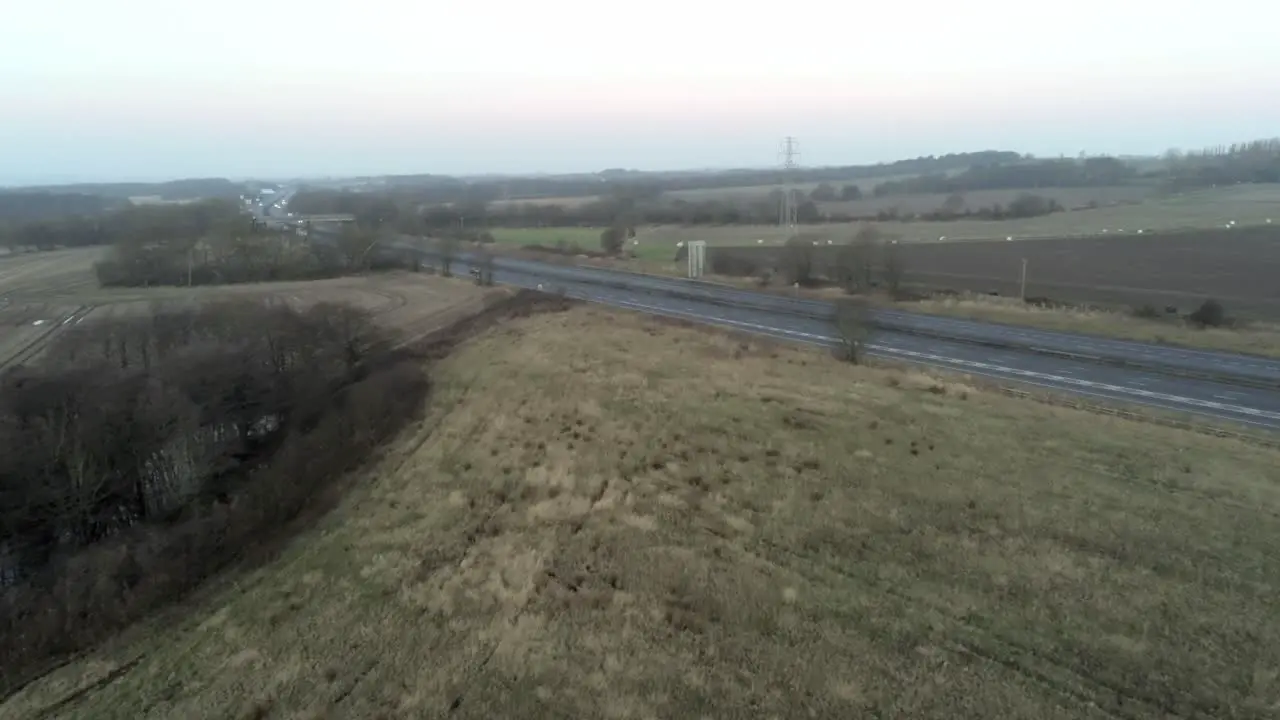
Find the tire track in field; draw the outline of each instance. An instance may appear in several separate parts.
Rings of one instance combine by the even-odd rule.
[[[349,304],[364,310],[373,316],[383,315],[404,307],[408,301],[407,297],[402,293],[380,290],[359,289],[358,292],[376,296],[382,299],[370,307],[364,307],[348,298],[341,297],[335,298],[327,297],[328,293],[321,295],[310,289],[292,291],[277,291],[264,296],[263,300],[268,303],[280,302],[298,311],[304,311],[310,306],[326,302],[335,302],[339,304]]]
[[[370,315],[375,316],[384,315],[406,306],[408,302],[408,298],[404,293],[384,290],[375,290],[370,292],[386,298],[386,302],[369,309]]]
[[[0,359],[0,371],[4,371],[22,364],[33,358],[41,352],[55,336],[68,327],[82,322],[98,306],[90,305],[82,305],[69,313],[65,313],[56,320],[49,321],[44,324],[48,327],[4,358]]]

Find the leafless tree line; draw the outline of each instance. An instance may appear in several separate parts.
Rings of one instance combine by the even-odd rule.
[[[819,235],[800,234],[788,240],[784,248],[778,268],[785,283],[809,286],[825,281],[836,283],[850,294],[865,293],[881,287],[893,295],[900,293],[905,273],[905,265],[897,243],[883,239],[873,225],[861,227],[852,240],[836,247],[833,262],[819,264],[819,253],[828,248],[828,242]],[[730,252],[712,256],[713,272],[723,272],[715,265],[723,263],[751,263],[747,258],[735,258]],[[744,267],[731,268],[724,274],[740,274]],[[752,267],[753,273],[764,277],[759,269]]]
[[[97,641],[248,552],[297,515],[341,473],[355,466],[419,410],[429,385],[420,365],[395,354],[396,336],[375,326],[363,312],[343,305],[320,305],[301,311],[251,300],[155,313],[152,317],[101,322],[71,329],[52,346],[38,367],[10,371],[0,381],[0,529],[0,665],[4,669],[0,697],[55,658]]]
[[[225,227],[221,232],[155,240],[131,235],[112,245],[109,256],[94,267],[102,286],[177,286],[316,279],[379,270],[401,269],[418,270],[417,254],[388,246],[381,231],[346,225],[334,240],[316,241],[310,235],[266,230],[256,225]]]

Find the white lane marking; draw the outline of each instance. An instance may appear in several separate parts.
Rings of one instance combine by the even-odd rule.
[[[1144,402],[1155,400],[1280,421],[1280,413],[1254,408],[1117,385],[975,361],[948,357],[934,354],[889,347],[870,342],[868,349],[894,355],[918,359],[928,364],[981,369],[983,375],[995,374],[1023,378],[1065,386],[1142,397]],[[780,334],[829,343],[838,341],[834,337],[768,326],[725,318],[710,318],[702,316],[693,316],[689,318],[704,321],[711,319],[717,322],[764,332],[776,336]],[[619,304],[660,314],[690,315],[680,311],[626,301],[618,301]]]
[[[1280,412],[1276,412],[1176,395],[1138,388],[1133,388],[1022,369],[994,365],[977,361],[949,358],[935,354],[881,347],[880,349],[899,354],[922,358],[942,364],[953,364],[1054,382],[1073,386],[1134,395],[1141,397],[1202,407],[1220,411],[1237,413],[1280,421]]]
[[[1217,351],[1175,347],[1068,333],[1057,333],[1032,330],[1008,330],[1006,325],[978,323],[961,319],[949,318],[941,321],[915,314],[880,311],[880,317],[895,318],[943,328],[964,328],[972,331],[987,332],[997,329],[1005,330],[1004,335],[1039,339],[1043,342],[1058,342],[1069,341],[1099,348],[1115,348],[1156,357],[1180,357],[1186,359],[1215,360],[1219,362],[1241,363],[1241,367],[1274,372],[1280,369],[1280,362]]]
[[[1071,394],[1113,401],[1137,403],[1143,406],[1185,413],[1198,414],[1196,410],[1171,404],[1149,400],[1137,400],[1105,393],[1078,389],[1067,389],[1056,385],[1024,379],[1013,380],[1020,385],[1029,385],[1059,392],[1067,392]],[[1240,417],[1223,418],[1223,416],[1210,413],[1200,413],[1211,417],[1272,430],[1277,428],[1276,424]],[[967,370],[968,374],[981,376],[998,380],[1011,381],[1007,376],[975,370]],[[894,358],[899,361],[937,369],[937,364],[905,358]],[[882,355],[873,351],[872,355]]]
[[[707,320],[774,334],[780,333],[785,335],[827,342],[836,342],[836,338],[828,336],[775,327],[718,317],[699,315],[692,313],[622,300],[616,300],[614,303],[659,314],[685,315],[690,319],[705,321]]]

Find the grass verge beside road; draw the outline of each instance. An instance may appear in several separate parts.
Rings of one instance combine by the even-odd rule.
[[[933,296],[919,300],[892,301],[882,298],[876,301],[882,306],[905,311],[991,322],[1189,348],[1249,354],[1280,358],[1280,325],[1262,321],[1245,321],[1236,327],[1202,328],[1178,318],[1163,317],[1147,318],[1118,310],[1088,309],[1062,305],[1044,306],[1026,303],[1016,298],[964,293]],[[703,280],[743,289],[797,297],[834,301],[847,296],[840,288],[795,289],[775,284],[762,288],[756,279],[724,276],[705,276]],[[579,264],[671,277],[686,277],[687,271],[683,264],[639,259],[623,260],[601,259],[582,260]]]
[[[1174,318],[1143,318],[1118,310],[1084,309],[1067,306],[1037,306],[1015,298],[966,293],[897,302],[881,300],[880,305],[906,311],[1009,324],[1048,330],[1061,331],[1182,347],[1280,357],[1280,326],[1262,321],[1248,321],[1235,328],[1201,328]],[[621,259],[609,258],[568,258],[553,254],[531,253],[524,256],[535,260],[571,262],[575,264],[684,279],[687,275],[685,264],[645,257]],[[755,279],[723,276],[705,276],[704,280],[749,290],[834,301],[846,295],[839,288],[795,289],[775,284],[762,288]]]
[[[1036,306],[1017,299],[968,295],[893,303],[894,307],[902,310],[1008,324],[1177,346],[1259,355],[1280,358],[1280,326],[1262,322],[1250,322],[1236,328],[1201,328],[1176,319],[1147,319],[1115,311]]]
[[[1189,348],[1248,354],[1280,358],[1280,325],[1261,321],[1247,321],[1236,327],[1202,328],[1177,318],[1145,318],[1117,310],[1087,309],[1065,306],[1039,306],[1014,298],[965,293],[957,295],[940,295],[918,300],[893,301],[883,298],[876,299],[877,305],[899,310],[1058,331]],[[756,279],[708,275],[704,280],[743,289],[797,297],[834,301],[847,296],[840,288],[795,289],[775,284],[762,289]],[[584,264],[671,277],[685,277],[685,267],[671,263],[593,260]]]
[[[222,582],[178,621],[155,622],[29,688],[2,707],[5,717],[26,718],[130,663],[126,670],[62,707],[60,716],[93,718],[320,717],[696,717],[720,711],[760,716],[1067,717],[1271,716],[1280,700],[1280,628],[1273,620],[1280,551],[1280,453],[1231,440],[1028,402],[918,371],[853,367],[819,353],[582,305],[565,313],[522,318],[468,342],[435,368],[436,395],[428,420],[369,471],[359,490],[269,566]]]

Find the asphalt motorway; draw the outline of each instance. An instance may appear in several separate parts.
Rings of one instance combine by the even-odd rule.
[[[1190,349],[1062,332],[1038,330],[1026,327],[905,312],[880,310],[872,317],[883,330],[926,335],[935,338],[1018,348],[1042,354],[1078,356],[1082,360],[1106,361],[1205,377],[1232,378],[1249,385],[1270,385],[1280,390],[1280,360],[1221,352]],[[782,314],[828,319],[834,316],[834,303],[744,290],[720,284],[629,273],[579,266],[559,266],[502,256],[494,261],[502,269],[559,280],[625,287],[655,295],[676,295]]]
[[[940,368],[1008,383],[1070,393],[1107,404],[1135,404],[1219,419],[1271,430],[1280,430],[1280,390],[1246,388],[1223,382],[1174,376],[1159,372],[1100,364],[1088,360],[1057,357],[1016,348],[996,349],[972,343],[882,329],[873,336],[867,350],[869,355]],[[577,269],[521,261],[512,265],[507,257],[495,263],[494,282],[565,294],[569,297],[727,328],[815,346],[834,347],[840,344],[829,318],[801,315],[762,307],[724,303],[718,298],[709,301],[611,284],[602,284],[561,271]],[[470,270],[465,257],[457,262],[453,271],[462,275]]]
[[[961,372],[1007,383],[1069,393],[1101,402],[1142,405],[1280,431],[1280,360],[1178,348],[909,313],[881,312],[876,318],[879,328],[866,348],[870,355]],[[832,323],[833,303],[747,291],[717,284],[578,266],[565,266],[500,256],[493,258],[495,283],[563,293],[570,297],[817,346],[832,347],[838,344]],[[1258,382],[1263,387],[1247,387],[1215,376],[1233,375]],[[455,264],[455,273],[468,273],[470,257],[462,255]],[[1160,368],[1205,375],[1193,378],[1164,372]],[[1117,366],[1099,360],[1117,360],[1150,367]],[[318,228],[312,232],[319,239],[330,232]],[[400,245],[401,250],[415,248],[409,242]]]

